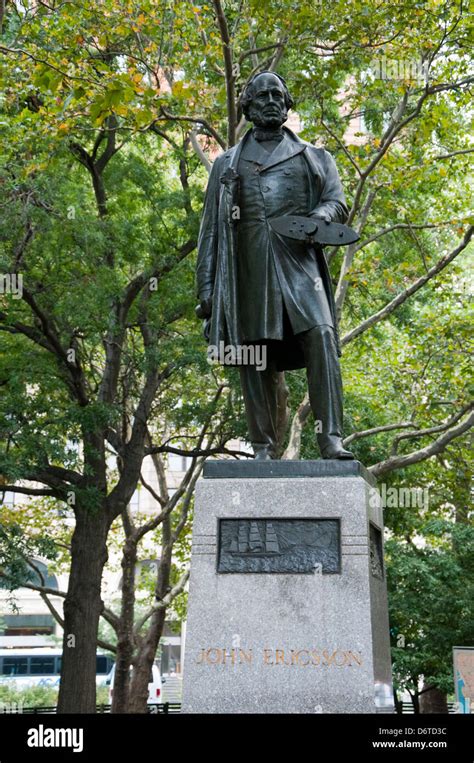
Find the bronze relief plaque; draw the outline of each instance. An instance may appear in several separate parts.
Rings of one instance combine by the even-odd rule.
[[[253,519],[244,518],[238,519],[219,519],[217,573],[267,573],[332,574],[340,572],[341,562],[340,535],[340,523],[338,519],[308,519],[304,518],[272,519],[263,518]]]

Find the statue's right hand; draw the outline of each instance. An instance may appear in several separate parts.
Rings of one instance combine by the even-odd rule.
[[[200,303],[196,306],[195,311],[197,317],[202,319],[210,317],[212,312],[212,295],[201,299]]]

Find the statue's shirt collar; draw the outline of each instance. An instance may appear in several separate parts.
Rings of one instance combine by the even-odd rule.
[[[285,131],[283,138],[276,146],[270,154],[254,137],[252,133],[248,135],[242,148],[240,158],[259,164],[262,171],[270,167],[285,161],[305,150],[305,144],[297,140],[293,139],[289,133]]]

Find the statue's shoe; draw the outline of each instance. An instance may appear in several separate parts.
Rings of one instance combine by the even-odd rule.
[[[339,459],[350,460],[355,458],[354,454],[348,450],[344,449],[342,445],[331,445],[321,450],[321,455],[323,459]]]
[[[271,448],[272,447],[253,446],[254,450],[255,456],[254,455],[255,460],[262,460],[266,461],[269,460],[273,460],[275,457]]]

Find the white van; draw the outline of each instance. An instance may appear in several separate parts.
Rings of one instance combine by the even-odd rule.
[[[158,666],[153,664],[149,680],[148,689],[148,695],[147,704],[151,705],[162,704],[163,700],[162,695],[162,680]],[[106,680],[106,685],[109,686],[109,704],[112,704],[113,690],[115,671],[115,664],[114,664]],[[133,669],[131,666],[130,670],[131,674]]]

